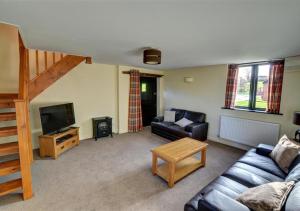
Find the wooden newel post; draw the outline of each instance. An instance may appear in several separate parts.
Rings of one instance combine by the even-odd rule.
[[[31,148],[28,140],[30,140],[28,131],[27,126],[27,117],[26,113],[27,113],[26,101],[24,100],[15,100],[16,117],[17,125],[18,137],[18,141],[20,160],[21,175],[22,179],[23,199],[25,200],[31,198],[33,195],[32,188],[31,167],[31,157],[29,151],[30,153]]]

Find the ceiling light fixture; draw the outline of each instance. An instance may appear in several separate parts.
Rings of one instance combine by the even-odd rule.
[[[161,51],[156,49],[151,48],[149,49],[144,50],[144,55],[143,60],[144,64],[155,65],[161,64]]]

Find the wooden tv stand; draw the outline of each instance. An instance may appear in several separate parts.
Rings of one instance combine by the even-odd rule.
[[[40,157],[44,157],[49,156],[55,158],[53,159],[57,159],[58,155],[75,146],[79,145],[80,141],[79,140],[79,128],[77,127],[73,127],[68,130],[64,132],[56,134],[50,135],[43,135],[39,136],[40,153]]]

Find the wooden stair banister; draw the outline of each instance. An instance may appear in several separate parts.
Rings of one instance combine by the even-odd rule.
[[[23,41],[19,32],[19,55],[20,59],[19,68],[19,93],[18,98],[27,100],[28,98],[28,93],[29,75],[29,60],[28,49],[25,48]]]
[[[41,73],[37,77],[30,81],[29,86],[29,100],[31,100],[43,91],[60,78],[86,59],[86,57],[80,56],[68,55],[64,57],[59,61]]]
[[[29,147],[29,152],[31,161],[33,161],[33,150],[32,145],[31,130],[29,116],[29,83],[30,79],[29,64],[29,51],[25,46],[21,36],[19,32],[18,36],[19,40],[19,52],[20,56],[19,73],[19,92],[18,99],[24,100],[25,104],[21,104],[26,107],[24,108],[28,111],[24,113],[26,116],[26,122],[27,124],[25,126],[29,135],[27,140]]]

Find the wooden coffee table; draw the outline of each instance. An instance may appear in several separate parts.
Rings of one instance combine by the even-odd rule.
[[[153,175],[157,175],[161,177],[168,182],[168,187],[173,187],[174,183],[201,167],[205,166],[206,158],[206,151],[208,144],[191,138],[185,138],[166,144],[153,149],[152,152],[152,171]],[[157,159],[159,158],[165,161],[165,163],[157,167]],[[201,160],[196,159],[193,155],[200,152],[201,152]]]

